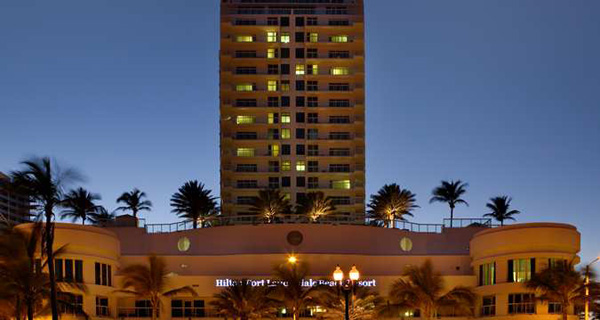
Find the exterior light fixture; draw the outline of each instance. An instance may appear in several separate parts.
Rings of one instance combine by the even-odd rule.
[[[338,291],[338,295],[340,288],[343,292],[345,297],[345,320],[350,320],[349,313],[350,297],[350,293],[352,293],[352,303],[354,303],[356,286],[357,286],[357,282],[360,277],[360,273],[354,264],[349,273],[349,281],[343,282],[344,277],[344,273],[341,269],[339,265],[337,265],[333,273],[333,278],[337,285]]]
[[[344,276],[344,274],[339,265],[337,265],[335,270],[333,273],[333,275],[334,281],[339,282],[340,282],[343,280]]]
[[[296,264],[298,260],[296,256],[292,255],[288,257],[288,263],[292,264]]]
[[[351,271],[350,269],[349,276],[350,280],[355,281],[359,280],[360,274],[355,265],[353,265]]]

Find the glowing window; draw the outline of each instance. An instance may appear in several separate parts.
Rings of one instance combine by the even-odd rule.
[[[236,91],[253,91],[254,89],[254,88],[253,84],[247,83],[243,83],[245,84],[237,84],[236,87]]]
[[[332,36],[331,38],[331,42],[342,43],[348,42],[348,36],[346,35],[339,35],[335,36]]]
[[[306,166],[305,161],[297,161],[296,164],[296,171],[300,172],[304,172],[306,170]]]
[[[291,171],[291,161],[289,160],[285,160],[281,162],[281,170],[284,171]]]
[[[281,42],[284,43],[289,43],[290,41],[290,34],[288,33],[282,33],[281,36]]]
[[[298,75],[304,75],[305,73],[305,66],[303,65],[296,65],[296,69],[295,74]]]
[[[267,58],[272,59],[277,57],[276,50],[275,48],[270,48],[268,49],[267,50]]]
[[[276,118],[277,118],[275,113],[269,113],[268,116],[268,124],[273,124],[278,122],[276,122]]]
[[[309,38],[309,42],[315,43],[319,41],[319,38],[318,33],[309,33],[308,40]]]
[[[272,31],[268,31],[270,32],[267,32],[267,42],[277,42],[277,32]]]
[[[253,157],[255,152],[254,153],[254,148],[237,148],[237,156],[240,157]]]
[[[281,118],[281,123],[291,123],[291,117],[289,113],[282,113]]]
[[[282,128],[281,131],[281,138],[284,139],[290,139],[291,137],[291,132],[289,128]]]
[[[314,64],[316,65],[311,65],[309,69],[309,73],[311,73],[313,75],[318,75],[319,71],[318,73],[318,65]]]
[[[272,156],[276,157],[279,156],[280,152],[280,146],[277,144],[272,144],[274,145],[269,145],[269,148]]]
[[[332,180],[331,183],[331,188],[334,189],[350,189],[351,185],[350,180]]]
[[[187,252],[189,249],[191,245],[191,243],[190,241],[187,237],[183,237],[178,240],[177,247],[180,252]]]
[[[493,261],[492,263],[488,263],[480,265],[479,270],[479,285],[494,285],[495,283],[496,277],[495,264]]]
[[[280,87],[281,91],[289,91],[290,89],[290,84],[288,80],[282,80]]]
[[[331,74],[334,75],[348,75],[349,73],[349,68],[347,67],[332,67],[331,70]]]
[[[512,265],[512,278],[510,282],[525,282],[531,279],[531,267],[535,260],[529,259],[516,259],[514,260],[509,260],[509,273]]]
[[[290,201],[291,199],[291,194],[289,193],[283,193],[283,197],[285,201],[286,200]]]
[[[274,80],[268,80],[267,85],[267,90],[270,91],[277,91],[277,85],[278,81]]]
[[[236,118],[236,123],[239,124],[251,124],[255,123],[255,117],[253,116],[242,115],[238,115]]]
[[[253,36],[249,35],[238,35],[236,38],[236,42],[253,42],[254,40]]]

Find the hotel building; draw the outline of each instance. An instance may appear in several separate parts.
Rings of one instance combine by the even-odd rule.
[[[6,175],[0,172],[0,223],[5,222],[16,224],[30,221],[29,216],[30,202],[28,197],[13,190],[10,190],[7,184],[10,182],[10,178]]]
[[[249,205],[258,194],[258,189],[279,188],[294,204],[308,192],[321,191],[332,198],[339,216],[345,221],[364,221],[365,184],[365,90],[363,0],[221,0],[220,73],[221,185],[222,213],[228,216],[249,216]]]
[[[533,300],[533,291],[526,289],[523,283],[535,273],[561,260],[578,260],[581,236],[574,226],[555,223],[527,223],[494,228],[478,226],[447,228],[440,225],[423,225],[404,223],[403,229],[366,226],[351,224],[282,224],[236,225],[167,232],[169,226],[156,225],[136,226],[134,220],[129,227],[121,222],[119,227],[100,227],[61,223],[56,224],[55,246],[69,245],[66,252],[57,258],[57,277],[62,281],[75,281],[87,285],[87,293],[75,291],[63,296],[93,319],[117,319],[150,318],[150,309],[147,301],[116,292],[121,284],[120,270],[125,266],[136,263],[147,263],[148,255],[155,254],[166,259],[169,275],[169,289],[189,285],[197,292],[197,296],[179,295],[163,299],[159,319],[201,318],[218,319],[208,303],[214,295],[235,279],[255,279],[258,286],[272,279],[273,266],[286,262],[290,254],[294,253],[300,261],[308,263],[312,272],[309,280],[330,279],[337,264],[347,272],[354,263],[360,271],[362,284],[386,297],[393,282],[400,278],[405,267],[409,265],[418,265],[429,259],[443,276],[447,290],[458,285],[473,287],[478,296],[475,318],[549,320],[559,319],[560,305]],[[441,313],[440,318],[467,319],[453,316],[451,311]],[[316,317],[318,312],[307,310],[304,314],[306,318]],[[575,311],[571,306],[569,320],[576,320]],[[395,319],[418,316],[410,313],[399,315]]]

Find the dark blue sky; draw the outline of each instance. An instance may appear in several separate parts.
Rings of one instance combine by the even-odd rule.
[[[429,192],[442,179],[462,179],[470,183],[467,199],[472,206],[458,209],[458,217],[477,217],[486,212],[484,205],[489,197],[504,194],[514,196],[513,205],[523,212],[518,221],[557,221],[575,224],[583,234],[583,262],[600,253],[599,211],[600,171],[600,45],[598,41],[600,1],[478,1],[424,1],[366,0],[367,53],[367,192],[372,193],[385,183],[396,182],[416,193],[421,208],[416,211],[414,221],[440,223],[448,208],[440,204],[428,205]],[[18,162],[29,155],[50,155],[83,171],[88,177],[87,188],[102,194],[110,210],[119,193],[136,186],[146,191],[155,205],[155,211],[144,215],[151,223],[176,221],[168,205],[168,198],[186,179],[199,179],[218,192],[218,0],[43,1],[3,0],[0,6],[0,171],[16,170]]]

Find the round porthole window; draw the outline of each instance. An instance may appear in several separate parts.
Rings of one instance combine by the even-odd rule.
[[[406,237],[403,237],[400,241],[400,247],[404,252],[408,252],[412,250],[413,244],[411,239]]]
[[[290,245],[297,246],[301,244],[303,240],[303,236],[301,232],[297,231],[292,231],[287,234],[287,241]]]
[[[178,240],[177,247],[180,252],[187,252],[190,248],[191,244],[190,240],[186,237],[183,237]]]

